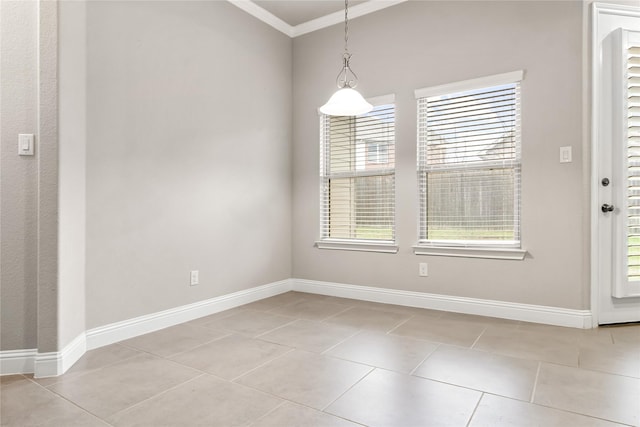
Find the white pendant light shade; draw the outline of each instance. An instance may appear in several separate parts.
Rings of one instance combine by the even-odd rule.
[[[345,40],[343,59],[343,67],[337,77],[336,82],[339,90],[333,94],[326,104],[320,107],[320,112],[326,115],[335,116],[354,116],[364,114],[372,110],[373,106],[366,101],[359,92],[354,89],[356,87],[358,79],[356,75],[351,69],[349,63],[351,56],[348,50],[348,0],[345,0],[345,31],[344,42]]]
[[[320,108],[320,112],[327,115],[338,116],[354,116],[366,113],[372,110],[373,106],[365,100],[359,92],[349,87],[344,87],[333,94],[326,104],[325,104]]]

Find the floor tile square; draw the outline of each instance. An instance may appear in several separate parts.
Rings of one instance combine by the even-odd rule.
[[[613,427],[621,425],[603,420],[524,402],[487,394],[484,394],[468,427],[566,427]]]
[[[441,343],[467,347],[471,347],[487,327],[483,324],[479,324],[475,322],[463,320],[458,320],[454,318],[437,318],[418,316],[414,316],[406,322],[390,332],[391,334],[426,340]]]
[[[121,344],[130,347],[163,357],[168,357],[191,349],[206,343],[223,337],[229,334],[228,332],[220,331],[195,325],[187,324],[180,324],[178,325],[136,337],[121,342]]]
[[[604,419],[624,424],[635,425],[640,424],[640,379],[597,372],[571,367],[543,363],[540,370],[533,403]]]
[[[320,427],[357,427],[361,425],[306,407],[289,402],[286,402],[273,411],[248,426],[251,427],[311,427],[315,426]]]
[[[33,380],[44,386],[49,386],[63,380],[67,380],[110,365],[115,363],[120,362],[132,357],[144,354],[137,350],[126,347],[119,344],[113,344],[111,345],[88,351],[63,375],[56,377],[36,378]]]
[[[235,314],[218,319],[208,323],[202,324],[202,326],[218,330],[224,330],[234,332],[251,337],[254,337],[279,327],[296,320],[295,318],[281,316],[261,311],[247,310]]]
[[[582,345],[579,346],[579,366],[580,368],[639,378],[640,378],[640,346],[628,343],[624,341],[616,344]]]
[[[325,412],[359,423],[370,426],[466,426],[481,396],[480,392],[440,383],[422,378],[376,369],[327,408]]]
[[[514,358],[470,349],[442,345],[426,359],[424,363],[415,371],[414,375],[442,382],[461,386],[490,393],[522,400],[529,401],[534,387],[539,363],[535,361]]]
[[[23,377],[21,381],[14,378],[3,386],[0,395],[0,425],[21,427],[28,426],[57,427],[61,426],[76,427],[95,426],[108,427],[106,423],[75,405],[35,383]]]
[[[245,312],[248,310],[246,305],[238,307],[218,312],[210,315],[201,317],[185,323],[185,324],[201,326],[205,324],[210,323],[216,320],[222,319],[229,316],[240,313]]]
[[[640,323],[612,326],[608,328],[613,336],[614,343],[622,343],[635,344],[640,346]]]
[[[305,351],[295,350],[262,366],[237,380],[240,383],[295,402],[321,410],[336,399],[373,369],[373,368],[351,362],[330,358]]]
[[[320,353],[338,344],[358,332],[357,329],[326,323],[306,320],[298,320],[293,322],[265,334],[258,336],[258,339],[280,344],[294,348],[313,352]]]
[[[472,348],[518,358],[549,362],[570,366],[578,366],[578,341],[568,340],[564,337],[552,335],[536,331],[489,326]]]
[[[315,299],[313,300],[306,300],[304,299],[272,310],[271,313],[303,319],[312,320],[322,320],[335,315],[348,309],[349,308],[343,305]]]
[[[256,339],[249,338],[237,335],[231,335],[196,348],[188,352],[179,354],[171,358],[175,362],[230,380],[235,378],[287,352],[290,348]]]
[[[355,328],[386,332],[390,331],[411,317],[411,315],[384,311],[356,306],[324,320],[326,323],[332,323]]]
[[[326,353],[326,355],[369,365],[403,373],[410,373],[431,353],[439,346],[435,343],[399,336],[365,331],[348,339]]]
[[[132,426],[242,426],[266,414],[282,403],[280,399],[249,388],[222,380],[203,374],[203,375],[144,402],[114,416],[109,421],[117,427]]]
[[[319,299],[315,295],[300,292],[290,291],[271,297],[260,300],[244,305],[243,307],[251,310],[264,311],[270,311],[299,301],[306,300]]]
[[[88,373],[84,375],[59,382],[48,388],[90,412],[102,418],[106,418],[122,410],[200,375],[197,371],[160,358],[145,354]]]

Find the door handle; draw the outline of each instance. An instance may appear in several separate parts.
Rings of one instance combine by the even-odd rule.
[[[615,206],[604,203],[601,207],[602,212],[606,213],[608,212],[612,212],[614,209],[614,207]]]

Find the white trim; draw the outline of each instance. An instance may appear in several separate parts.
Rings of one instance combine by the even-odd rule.
[[[455,82],[436,86],[418,89],[414,91],[416,99],[440,95],[460,92],[487,87],[520,82],[523,80],[524,74],[524,70],[518,70],[516,71],[476,78],[468,80]]]
[[[249,0],[228,0],[228,2],[279,31],[290,37],[294,37],[294,27],[290,25],[276,16]]]
[[[25,349],[23,350],[18,350],[0,351],[0,375],[27,374],[34,372],[35,361],[37,354],[37,349]]]
[[[86,351],[86,335],[83,333],[78,336],[60,352],[38,353],[36,357],[33,373],[35,378],[41,378],[62,375],[82,357]]]
[[[387,95],[383,95],[374,97],[370,97],[366,98],[367,101],[375,107],[378,106],[390,104],[395,104],[395,94],[389,94]]]
[[[315,246],[320,249],[340,250],[387,253],[397,253],[399,248],[397,244],[393,243],[376,243],[360,241],[347,241],[325,240],[315,241]]]
[[[87,340],[87,349],[90,350],[155,331],[246,304],[283,293],[291,290],[291,282],[289,278],[281,281],[248,289],[241,291],[178,307],[91,329],[86,332]]]
[[[601,130],[599,114],[602,102],[599,84],[602,76],[602,59],[599,44],[600,30],[599,21],[600,15],[609,15],[640,18],[640,8],[633,6],[603,3],[593,3],[591,10],[591,26],[590,47],[583,46],[584,50],[591,49],[590,70],[584,70],[582,75],[588,75],[591,71],[590,91],[591,99],[590,122],[591,169],[590,174],[590,193],[591,197],[590,206],[591,211],[590,220],[590,283],[590,305],[592,313],[592,326],[596,327],[600,324],[620,323],[637,319],[637,310],[618,308],[613,313],[610,308],[603,308],[601,291],[601,276],[604,272],[601,263],[601,248],[599,223],[600,219],[600,205],[602,201],[600,197],[600,186],[601,172],[600,162],[602,154],[599,149],[600,134]]]
[[[489,300],[407,291],[391,289],[315,281],[302,279],[293,279],[293,290],[303,292],[391,304],[478,315],[545,324],[586,329],[592,327],[591,312],[587,310],[580,310]]]
[[[419,245],[413,246],[414,254],[419,255],[447,256],[454,257],[477,258],[493,259],[516,260],[524,260],[528,251],[521,249],[503,248],[461,247],[427,246]]]
[[[37,349],[19,350],[6,351],[0,352],[0,375],[19,374],[34,374],[35,378],[47,377],[60,375],[67,371],[86,351],[86,341],[85,334],[82,333],[66,346],[62,351],[58,352],[38,353]]]
[[[342,10],[292,27],[292,37],[296,37],[340,23],[344,22],[344,12]],[[371,0],[364,3],[359,4],[349,8],[349,20],[362,16],[399,4],[403,3],[408,0]]]
[[[339,11],[293,26],[287,23],[270,12],[259,6],[250,0],[227,0],[228,2],[279,31],[292,38],[344,22],[344,11]],[[371,0],[349,8],[349,19],[353,19],[362,16],[402,3],[409,0]]]

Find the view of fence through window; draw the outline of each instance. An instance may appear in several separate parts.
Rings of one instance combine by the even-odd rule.
[[[509,244],[519,244],[520,174],[519,100],[519,82],[451,94],[418,98],[419,133],[418,138],[418,173],[421,211],[420,238],[421,242],[454,241]]]
[[[393,104],[377,106],[369,113],[357,117],[322,116],[321,121],[321,191],[321,238],[360,240],[395,241],[395,109]]]

